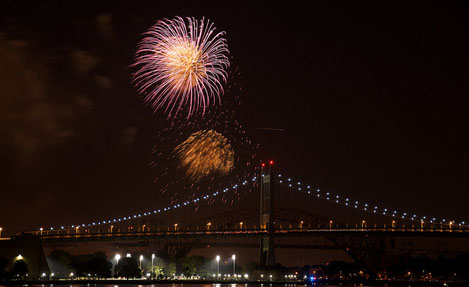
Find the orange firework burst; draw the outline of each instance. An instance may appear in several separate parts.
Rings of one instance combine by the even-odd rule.
[[[223,93],[223,84],[228,79],[226,70],[229,66],[228,51],[224,32],[217,33],[213,23],[208,20],[203,19],[199,21],[193,18],[186,18],[176,17],[172,20],[166,19],[158,22],[146,33],[144,38],[139,45],[134,66],[138,67],[133,80],[139,91],[144,97],[145,101],[155,110],[164,109],[168,116],[177,115],[178,111],[184,108],[188,108],[187,118],[200,109],[204,112],[208,106],[220,101]]]
[[[221,134],[212,130],[202,130],[192,134],[183,142],[177,146],[174,150],[178,157],[180,167],[185,169],[187,176],[191,178],[195,181],[199,181],[206,176],[217,173],[223,175],[228,174],[232,169],[234,165],[234,151],[226,138]]]

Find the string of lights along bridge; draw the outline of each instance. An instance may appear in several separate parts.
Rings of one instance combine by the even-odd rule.
[[[341,207],[391,218],[391,228],[396,227],[396,219],[409,221],[418,224],[421,228],[428,227],[432,228],[436,227],[452,229],[457,228],[461,230],[468,228],[466,221],[458,221],[426,216],[419,216],[413,213],[407,212],[399,212],[393,209],[380,207],[366,203],[361,203],[350,198],[328,192],[324,192],[319,188],[314,188],[309,185],[302,184],[302,181],[296,180],[279,173],[275,175],[274,182],[284,186],[290,190],[309,195],[313,199],[325,200]],[[170,205],[164,208],[133,214],[128,216],[85,223],[56,227],[50,227],[45,229],[42,227],[37,230],[42,235],[43,231],[55,231],[57,232],[74,230],[77,234],[81,228],[89,228],[110,225],[117,223],[125,222],[164,213],[173,212],[176,210],[216,198],[221,195],[233,192],[247,185],[249,181],[256,182],[259,178],[255,176],[250,179],[215,192],[201,196],[183,203]],[[360,222],[362,228],[365,221]],[[273,166],[273,161],[268,162]],[[328,227],[332,228],[332,224]]]

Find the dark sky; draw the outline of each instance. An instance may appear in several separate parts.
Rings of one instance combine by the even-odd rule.
[[[126,214],[165,205],[153,183],[154,173],[148,166],[150,152],[162,123],[140,100],[130,82],[131,64],[141,34],[159,19],[180,16],[206,17],[214,21],[218,29],[226,31],[230,52],[242,75],[243,92],[240,118],[253,138],[260,140],[260,158],[273,158],[279,170],[313,185],[363,201],[423,215],[468,220],[469,158],[468,38],[469,26],[466,5],[451,1],[307,1],[303,2],[287,1],[288,5],[276,5],[274,1],[252,3],[235,1],[231,4],[214,1],[102,1],[98,3],[79,1],[3,1],[0,5],[0,144],[0,224],[8,234],[41,226],[67,224]],[[286,128],[286,133],[273,134],[257,131],[262,127]]]

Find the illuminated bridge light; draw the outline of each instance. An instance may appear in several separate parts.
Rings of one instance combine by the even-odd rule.
[[[170,211],[172,206],[175,209],[184,206],[190,205],[198,202],[202,199],[207,200],[212,196],[214,197],[221,193],[225,193],[232,190],[236,190],[238,188],[238,184],[243,185],[247,185],[249,180],[245,180],[229,187],[226,187],[217,191],[212,194],[203,195],[202,197],[164,208],[163,211]],[[126,220],[131,220],[142,216],[142,214],[137,214],[127,217],[122,218],[105,220],[86,224],[82,224],[83,227],[95,225],[111,224],[111,222]],[[344,202],[340,202],[340,195],[331,195],[328,191],[323,198],[330,201],[333,200],[338,204],[342,204],[349,206],[350,199],[346,197]],[[377,213],[379,210],[378,206],[374,206],[374,210],[372,209],[368,210],[368,204],[364,202],[361,206],[359,202],[354,200],[354,204],[350,207],[363,210],[367,212],[372,212]],[[407,213],[400,213],[398,217],[408,220],[418,221],[426,219],[426,216],[418,216],[414,213],[411,217],[407,218]],[[288,178],[288,186],[298,191],[302,192],[301,181],[296,181],[298,186],[292,187],[292,178]],[[385,216],[397,217],[399,211],[395,210],[387,215],[388,209],[384,208],[380,213]],[[284,184],[282,174],[278,174],[279,179],[278,183]],[[152,214],[152,211],[143,212],[143,216],[148,216]],[[320,198],[320,190],[318,187],[316,190],[316,196]],[[306,193],[311,194],[310,190],[311,186],[308,184]],[[153,209],[153,214],[159,213],[163,210],[154,210]],[[252,181],[256,182],[257,176],[252,177]],[[72,228],[77,228],[81,225],[71,225]],[[447,223],[446,219],[439,219],[443,223]],[[464,221],[460,221],[459,225],[465,225]],[[65,229],[65,226],[61,226],[56,229]],[[437,219],[433,217],[432,222],[437,222]],[[452,220],[450,224],[457,224]],[[67,224],[66,229],[70,228]],[[54,230],[53,226],[50,230]]]

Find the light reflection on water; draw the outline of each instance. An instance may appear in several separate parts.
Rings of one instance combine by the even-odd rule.
[[[197,284],[172,283],[150,284],[124,284],[126,283],[118,284],[92,284],[88,283],[86,284],[55,284],[55,287],[320,287],[324,286],[331,287],[371,287],[360,284],[344,285],[329,285],[327,284],[323,285],[315,283],[314,285],[301,283],[295,284],[290,283],[286,284],[243,284],[229,283]],[[54,284],[24,284],[23,287],[54,287]],[[389,287],[398,286],[406,286],[404,285],[396,285],[384,284],[382,285],[376,285],[373,287],[385,286]],[[0,287],[10,287],[12,286],[7,286],[0,284]],[[424,285],[417,285],[420,287],[429,287]],[[416,285],[408,285],[408,287],[413,287]]]
[[[201,284],[168,283],[166,284],[163,283],[159,284],[128,284],[124,283],[120,284],[93,284],[88,283],[86,284],[55,284],[55,287],[59,286],[68,287],[317,287],[325,286],[330,287],[371,287],[360,284],[344,285],[334,285],[306,284],[302,283],[294,284],[290,283],[284,284],[247,284],[225,283]],[[54,284],[25,284],[24,287],[54,287]],[[393,285],[386,284],[388,285],[381,285],[384,286],[393,287]],[[8,287],[1,284],[0,283],[0,287]],[[421,287],[425,287],[426,286],[418,285]]]
[[[356,286],[367,287],[360,284],[352,285],[321,285],[317,284],[309,285],[301,283],[295,284],[242,284],[230,283],[196,284],[171,283],[165,284],[128,284],[124,283],[120,284],[101,284],[87,283],[85,284],[55,284],[55,287],[59,286],[68,287],[309,287],[321,286],[334,287],[343,287]],[[54,284],[24,284],[23,287],[54,287]],[[0,287],[11,287],[7,286],[0,284]],[[387,285],[388,287],[392,287],[392,285]]]

